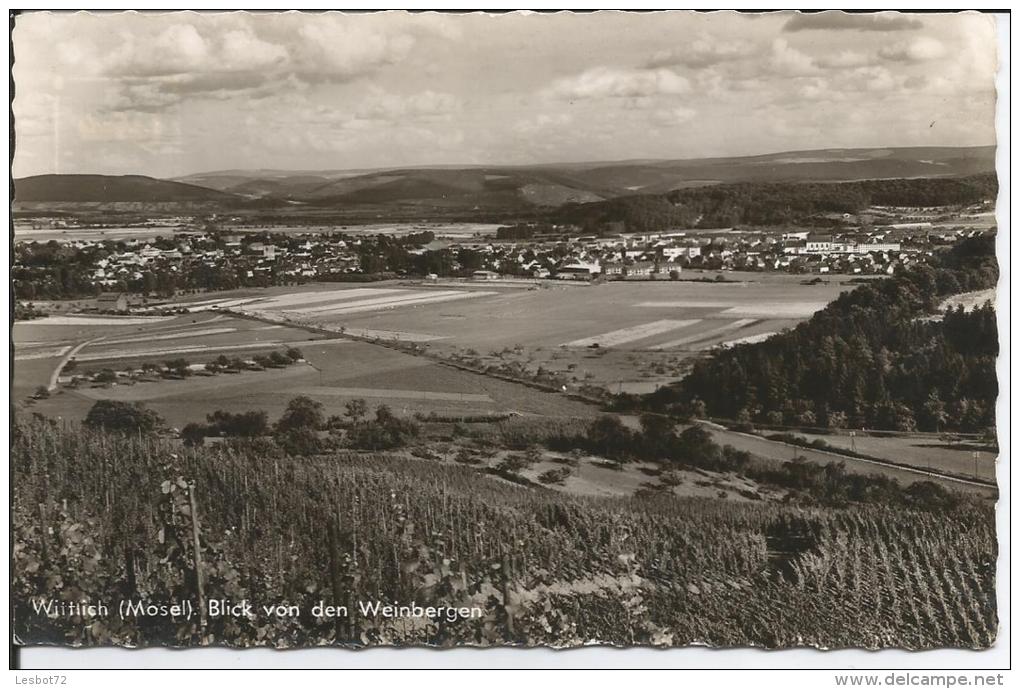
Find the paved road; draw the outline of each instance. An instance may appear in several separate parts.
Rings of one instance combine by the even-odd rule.
[[[896,479],[905,485],[924,480],[933,481],[953,490],[964,491],[991,498],[997,496],[997,490],[991,486],[961,479],[957,479],[919,469],[902,468],[879,462],[855,458],[824,451],[796,446],[726,429],[711,422],[702,423],[708,429],[719,444],[732,446],[736,449],[749,452],[763,459],[787,462],[795,456],[801,456],[810,461],[824,465],[833,462],[844,462],[848,471],[867,474],[879,474]]]

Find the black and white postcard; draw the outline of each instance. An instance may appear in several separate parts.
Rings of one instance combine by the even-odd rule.
[[[994,13],[696,12],[19,12],[12,17],[12,153],[11,611],[16,646],[331,649],[341,657],[363,647],[707,647],[723,649],[991,649],[1000,637],[999,555],[1001,389],[996,290],[1004,255],[996,255],[996,74],[1002,58]]]

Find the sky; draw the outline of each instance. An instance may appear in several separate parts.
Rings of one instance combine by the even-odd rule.
[[[223,169],[335,170],[446,164],[493,165],[732,156],[817,148],[994,145],[996,38],[994,18],[972,14],[763,14],[667,12],[587,14],[285,13],[30,13],[17,16],[14,32],[15,177],[49,173],[141,174],[164,178]]]

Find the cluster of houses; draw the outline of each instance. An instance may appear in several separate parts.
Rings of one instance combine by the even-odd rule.
[[[772,271],[804,273],[890,274],[930,257],[935,248],[981,232],[977,230],[962,229],[936,234],[927,230],[916,232],[882,228],[827,234],[799,231],[778,234],[733,231],[727,232],[670,231],[650,234],[621,234],[607,237],[581,236],[567,240],[544,241],[524,240],[463,244],[467,248],[483,254],[485,265],[471,275],[474,279],[489,280],[508,275],[561,279],[589,279],[597,277],[608,279],[647,278],[659,275],[676,277],[684,268],[717,270]]]
[[[437,252],[445,254],[442,277],[467,275],[479,281],[510,277],[565,280],[674,278],[685,269],[768,271],[803,273],[888,274],[925,260],[938,247],[981,232],[969,227],[937,230],[924,221],[919,227],[876,226],[868,228],[841,228],[830,235],[807,231],[770,232],[741,230],[665,230],[657,232],[584,235],[572,227],[555,236],[536,235],[526,239],[494,239],[477,237],[405,246],[402,250],[411,258]],[[336,279],[344,274],[363,272],[362,258],[379,238],[342,234],[264,235],[195,231],[149,241],[130,239],[120,242],[77,240],[68,244],[80,249],[101,249],[86,270],[86,278],[105,293],[100,299],[99,310],[121,312],[129,307],[120,292],[129,290],[147,292],[190,287],[213,288]],[[204,284],[203,273],[229,275],[230,284]],[[409,274],[407,260],[400,265],[364,269]]]
[[[203,233],[176,234],[172,240],[149,241],[130,239],[118,243],[124,250],[110,252],[92,263],[88,276],[95,285],[107,289],[142,280],[147,273],[167,273],[180,275],[203,266],[210,269],[228,269],[250,279],[272,274],[287,279],[310,279],[333,273],[358,272],[359,258],[344,239],[332,239],[326,241],[310,238],[290,246],[254,241],[241,234],[215,235]],[[103,242],[78,240],[68,243],[75,248],[84,249],[99,247]]]

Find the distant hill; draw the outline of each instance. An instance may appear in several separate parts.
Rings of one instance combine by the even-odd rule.
[[[388,205],[506,209],[536,207],[556,207],[565,203],[598,201],[618,194],[619,190],[602,188],[569,172],[553,169],[531,168],[417,168],[348,173],[332,171],[319,174],[253,171],[249,177],[241,171],[229,171],[184,177],[180,180],[251,198],[274,198],[322,206],[384,206]]]
[[[824,214],[856,214],[873,205],[892,206],[920,206],[967,205],[995,199],[998,187],[996,175],[991,173],[955,177],[876,179],[845,182],[744,182],[674,190],[664,194],[645,194],[624,196],[593,203],[567,204],[549,213],[551,221],[593,229],[608,223],[622,223],[629,231],[646,231],[664,227],[723,228],[744,225],[816,224],[825,221]]]
[[[863,149],[831,149],[791,152],[745,157],[686,160],[625,162],[611,165],[588,166],[573,171],[575,175],[590,184],[638,193],[661,193],[683,188],[721,183],[756,182],[856,181],[871,179],[960,176],[995,171],[995,146],[966,148],[928,147]]]
[[[731,183],[856,181],[874,179],[955,177],[994,171],[994,146],[966,148],[933,147],[812,150],[743,157],[550,164],[526,166],[428,166],[404,169],[304,171],[258,170],[230,170],[185,176],[177,180],[252,198],[273,198],[319,206],[349,208],[353,207],[418,206],[487,210],[561,207],[565,204],[594,202],[636,194],[659,194],[681,189]]]
[[[136,175],[117,176],[95,175],[66,175],[51,174],[15,179],[15,202],[33,203],[58,202],[64,203],[169,202],[207,202],[232,203],[241,200],[237,195],[190,184]]]
[[[799,182],[845,182],[867,180],[958,177],[994,172],[995,147],[952,148],[923,147],[911,148],[831,149],[739,157],[680,160],[640,160],[508,166],[469,166],[445,165],[373,170],[223,170],[164,180],[143,176],[43,175],[15,180],[15,202],[67,204],[168,203],[231,207],[305,209],[311,212],[333,212],[377,218],[390,212],[391,217],[481,217],[494,218],[531,217],[565,207],[721,185]]]

